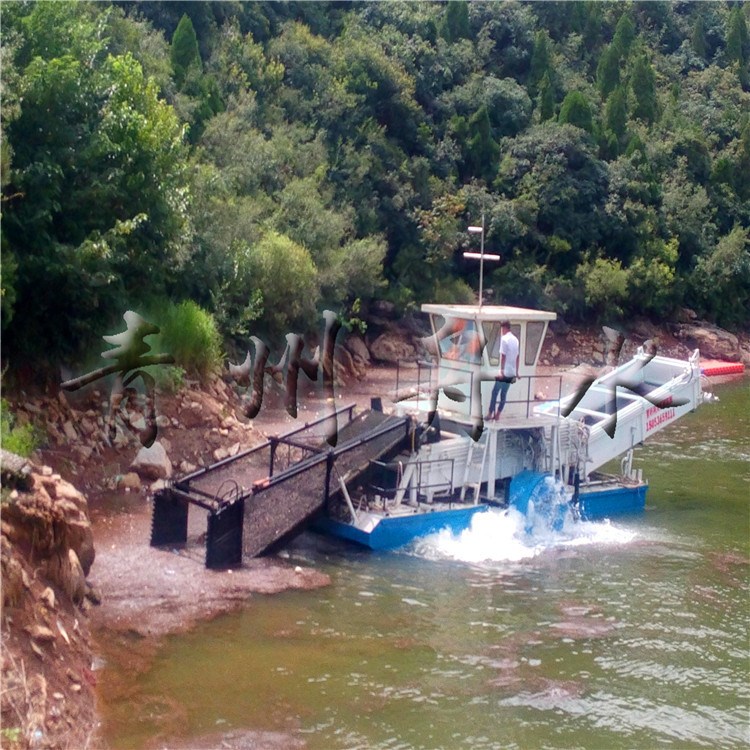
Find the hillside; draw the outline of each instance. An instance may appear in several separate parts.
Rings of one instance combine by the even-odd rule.
[[[385,302],[403,314],[424,300],[460,302],[475,298],[478,268],[461,254],[480,242],[466,227],[484,222],[484,246],[502,259],[488,266],[484,286],[488,300],[555,309],[569,324],[616,323],[643,315],[655,321],[676,320],[682,307],[722,327],[743,328],[750,309],[750,180],[749,3],[715,2],[508,3],[451,1],[446,3],[166,3],[16,3],[3,5],[2,158],[3,361],[11,375],[79,367],[96,355],[100,336],[114,333],[125,310],[135,310],[162,327],[179,303],[190,299],[212,317],[225,350],[244,349],[253,333],[277,340],[290,330],[315,331],[325,308],[355,329]]]

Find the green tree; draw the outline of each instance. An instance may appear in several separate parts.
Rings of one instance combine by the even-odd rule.
[[[14,153],[8,191],[19,196],[5,207],[2,220],[7,250],[17,259],[16,314],[5,339],[10,352],[80,353],[93,338],[102,335],[101,327],[150,293],[158,293],[170,285],[184,260],[188,230],[182,129],[171,108],[159,99],[156,82],[144,78],[141,67],[131,55],[111,56],[88,24],[99,8],[73,4],[39,3],[24,20],[35,19],[17,27],[25,35],[29,26],[43,26],[53,53],[67,46],[77,52],[56,57],[33,56],[18,78],[20,113],[5,131]],[[24,50],[34,49],[39,40],[28,38]],[[71,42],[82,32],[87,37],[81,45]],[[42,23],[49,12],[56,23]]]
[[[508,144],[499,169],[496,190],[503,193],[512,205],[512,220],[496,217],[493,221],[506,227],[508,236],[518,238],[516,242],[521,251],[542,262],[550,262],[550,270],[560,274],[572,272],[586,249],[599,243],[609,220],[604,207],[608,196],[608,169],[593,153],[591,139],[584,131],[576,127],[548,122],[534,127]],[[543,244],[547,257],[538,256]],[[560,241],[567,243],[568,251]]]
[[[307,330],[315,325],[316,307],[320,292],[318,272],[309,253],[303,246],[276,232],[270,231],[251,249],[250,263],[253,270],[252,276],[255,288],[261,293],[264,307],[264,323],[271,335],[279,336],[291,330]]]
[[[635,101],[633,116],[650,125],[658,118],[658,106],[656,90],[656,83],[654,70],[647,56],[641,55],[636,58],[631,75],[631,86]]]
[[[441,26],[441,34],[447,42],[451,43],[470,37],[468,7],[468,3],[464,0],[448,0],[445,6],[443,22]]]
[[[742,65],[746,59],[748,46],[750,43],[747,27],[743,10],[741,5],[734,5],[729,15],[727,23],[726,44],[727,57],[731,61],[736,62]]]
[[[545,31],[539,30],[535,36],[530,65],[529,80],[529,90],[532,96],[538,93],[541,82],[546,75],[549,78],[551,67],[551,57],[549,49],[549,38]]]
[[[593,129],[593,121],[591,108],[588,100],[583,92],[577,91],[571,91],[566,96],[561,105],[560,112],[558,118],[559,124],[569,124],[591,133]]]
[[[491,183],[497,172],[500,148],[492,136],[490,120],[486,107],[481,107],[469,120],[469,126],[470,138],[468,146],[468,152],[469,164],[473,174]]]
[[[603,98],[605,98],[620,84],[620,50],[613,43],[603,50],[597,66],[596,76],[597,86]]]
[[[577,268],[577,277],[583,281],[586,304],[600,320],[607,319],[618,319],[622,317],[628,296],[630,276],[628,270],[623,268],[620,261],[601,257],[597,257],[592,261],[587,258]]]
[[[750,122],[748,122],[743,129],[738,140],[738,145],[736,162],[734,166],[734,174],[733,185],[736,193],[739,198],[744,201],[750,200]]]
[[[675,283],[676,276],[675,269],[678,258],[679,241],[675,238],[667,240],[657,237],[649,237],[642,245],[640,250],[629,266],[629,305],[632,310],[659,316],[667,316],[672,312],[679,299]]]
[[[621,15],[616,27],[612,42],[612,46],[617,49],[621,58],[626,58],[629,52],[636,35],[636,31],[635,26],[628,12],[627,11]]]
[[[627,127],[627,96],[624,87],[619,86],[612,91],[608,98],[605,107],[605,128],[615,135],[619,144],[623,143],[626,135]]]
[[[692,277],[693,286],[697,290],[705,312],[722,325],[746,325],[750,319],[750,230],[745,227],[736,226],[731,232],[720,239],[713,250],[699,259]]]
[[[555,101],[553,88],[548,74],[545,74],[540,83],[537,104],[540,123],[554,118]]]
[[[174,33],[171,44],[171,59],[178,87],[182,87],[187,79],[192,75],[202,72],[202,63],[196,33],[192,21],[188,15],[184,13]]]
[[[703,60],[707,60],[707,48],[705,23],[702,14],[697,14],[693,23],[691,35],[691,44],[696,55]]]

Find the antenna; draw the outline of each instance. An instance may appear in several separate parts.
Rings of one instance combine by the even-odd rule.
[[[483,298],[483,271],[485,258],[487,260],[499,261],[502,257],[498,254],[484,254],[484,247],[485,225],[485,215],[483,211],[482,218],[482,222],[481,226],[468,226],[468,232],[472,234],[481,234],[480,253],[466,251],[463,256],[470,259],[479,259],[480,263],[479,298],[478,305],[481,310]]]

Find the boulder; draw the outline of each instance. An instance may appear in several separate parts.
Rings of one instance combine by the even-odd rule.
[[[134,491],[140,491],[142,485],[140,477],[136,472],[129,472],[117,478],[117,489],[122,489]]]
[[[370,355],[376,360],[383,362],[396,363],[400,360],[413,360],[416,356],[416,350],[413,344],[402,334],[394,332],[385,332],[376,338],[370,346]]]
[[[675,326],[674,335],[692,349],[698,347],[703,358],[727,361],[740,361],[741,355],[738,338],[733,334],[710,323],[702,322],[698,324],[679,324]]]
[[[351,354],[354,359],[358,358],[363,361],[366,365],[370,365],[370,353],[364,340],[360,335],[354,334],[349,334],[344,341],[344,348]]]
[[[130,469],[143,478],[151,480],[168,478],[172,476],[172,465],[170,460],[163,445],[157,440],[149,448],[143,447],[139,450],[135,458],[131,464]]]

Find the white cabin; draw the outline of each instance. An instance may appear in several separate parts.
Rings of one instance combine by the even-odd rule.
[[[512,333],[519,339],[519,376],[517,382],[509,387],[504,417],[530,417],[529,405],[535,398],[534,390],[537,365],[549,322],[556,319],[556,313],[503,305],[493,306],[424,304],[422,309],[429,317],[433,334],[425,343],[428,349],[438,360],[439,407],[443,412],[475,421],[488,409],[495,377],[499,372],[500,325],[503,320],[510,320]],[[464,401],[455,401],[456,390],[464,396]]]

